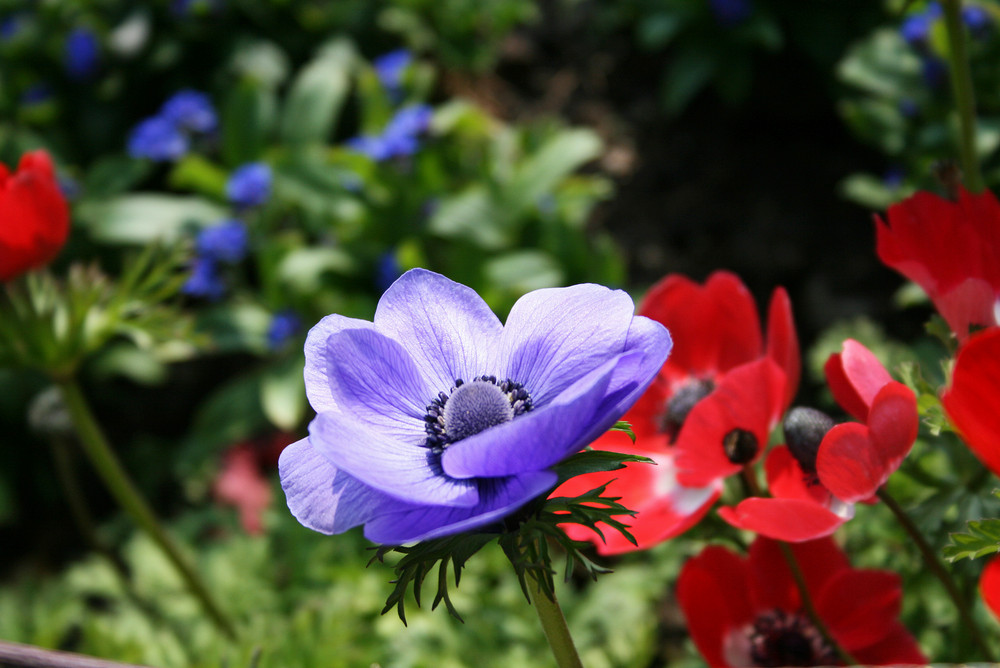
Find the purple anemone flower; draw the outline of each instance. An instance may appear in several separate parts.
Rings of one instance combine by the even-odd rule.
[[[613,425],[653,380],[672,348],[671,336],[661,324],[633,314],[633,302],[626,293],[591,284],[534,291],[516,302],[504,326],[475,291],[433,272],[415,268],[402,275],[381,297],[372,323],[335,314],[322,319],[309,333],[305,345],[305,390],[317,415],[309,427],[309,436],[285,448],[278,465],[290,512],[306,527],[331,535],[363,524],[366,537],[376,543],[393,545],[433,538],[493,524],[554,487],[558,477],[551,467],[580,450]]]

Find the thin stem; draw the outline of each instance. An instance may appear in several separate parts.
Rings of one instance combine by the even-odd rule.
[[[951,81],[959,118],[959,145],[962,168],[969,191],[976,193],[985,189],[976,150],[976,117],[974,91],[966,45],[965,30],[961,18],[961,0],[942,0],[949,46],[948,55]]]
[[[778,545],[780,550],[798,589],[802,606],[808,617],[827,643],[834,651],[840,659],[848,665],[858,665],[857,661],[835,638],[831,633],[816,609],[800,566],[792,548],[786,541],[775,541]],[[743,479],[752,496],[763,496],[754,472],[749,464],[743,468]]]
[[[934,550],[917,527],[896,500],[889,493],[885,488],[881,488],[876,494],[886,505],[894,515],[900,524],[917,546],[923,558],[925,564],[942,584],[955,606],[962,621],[962,626],[967,630],[982,653],[985,660],[991,662],[995,661],[993,654],[982,636],[979,628],[969,611],[969,607],[960,592],[954,580],[938,558]]]
[[[34,646],[0,640],[0,665],[15,668],[146,668],[141,666],[94,658],[84,655],[62,651],[44,649]]]
[[[553,592],[551,600],[542,590],[535,575],[529,572],[526,577],[531,601],[536,611],[546,637],[559,668],[582,668],[582,664],[578,655],[564,616]]]
[[[84,396],[73,378],[62,378],[57,381],[77,431],[78,436],[84,451],[116,501],[153,540],[173,564],[189,589],[221,631],[231,639],[236,637],[233,626],[212,598],[207,588],[183,555],[178,545],[165,530],[118,460],[92,414]]]

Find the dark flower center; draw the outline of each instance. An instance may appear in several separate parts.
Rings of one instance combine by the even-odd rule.
[[[531,397],[521,384],[510,380],[497,381],[496,377],[483,375],[467,383],[458,378],[449,394],[442,392],[428,405],[424,419],[427,436],[425,446],[439,453],[448,445],[466,438],[494,426],[507,422],[532,409]]]
[[[783,429],[787,446],[792,455],[800,465],[803,471],[811,476],[816,476],[816,460],[818,449],[824,436],[835,424],[833,419],[821,411],[806,407],[795,407],[789,411],[783,423]]]
[[[831,665],[838,663],[836,655],[815,626],[804,615],[797,613],[788,613],[777,608],[758,616],[749,632],[750,656],[756,666],[808,666]]]
[[[663,413],[660,417],[660,431],[668,435],[670,442],[674,442],[684,422],[691,411],[698,402],[710,394],[714,389],[714,383],[709,379],[692,379],[676,390],[667,401]]]
[[[723,449],[729,461],[735,464],[745,464],[753,460],[757,453],[759,448],[758,440],[753,432],[740,428],[734,428],[725,434],[722,441]]]

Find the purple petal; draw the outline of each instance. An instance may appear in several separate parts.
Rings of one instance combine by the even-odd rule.
[[[306,438],[286,447],[279,457],[279,474],[289,508],[294,517],[306,527],[327,534],[340,533],[364,523],[386,508],[396,508],[400,504],[396,499],[367,486],[332,466],[312,447]]]
[[[519,382],[529,391],[536,406],[545,404],[578,380],[624,350],[634,307],[631,299],[624,291],[614,291],[599,285],[585,284],[570,287],[537,290],[520,298],[511,310],[501,338],[501,359],[506,361],[498,374]]]
[[[463,480],[454,480],[443,475],[428,449],[416,444],[403,442],[385,435],[350,417],[336,412],[319,413],[309,426],[309,443],[335,467],[342,470],[363,483],[405,502],[468,507],[478,503],[478,494],[474,483]]]
[[[390,286],[379,301],[374,320],[378,330],[401,343],[414,361],[421,375],[439,391],[449,391],[457,378],[468,380],[479,375],[495,373],[496,365],[493,354],[502,329],[500,322],[476,292],[441,275],[421,269],[413,269],[404,274]]]
[[[329,355],[328,340],[331,335],[346,329],[374,329],[374,324],[371,322],[334,314],[326,317],[309,330],[304,347],[305,355],[304,377],[307,396],[312,407],[316,411],[336,410],[337,404],[333,397],[330,377],[331,361],[336,359]]]
[[[380,515],[368,521],[365,526],[365,536],[376,543],[392,545],[414,542],[456,533],[490,524],[504,517],[534,498],[550,490],[558,479],[554,472],[541,471],[513,477],[480,481],[480,503],[469,508],[450,508],[438,506],[424,506],[404,511]]]
[[[640,358],[640,353],[631,353],[628,360],[613,358],[583,378],[547,405],[507,422],[450,445],[443,452],[441,462],[445,473],[456,478],[498,477],[545,469],[588,444],[582,440],[593,428],[595,415],[605,413],[601,409],[606,397],[608,385],[618,365],[624,363],[631,365],[630,357]]]
[[[327,354],[337,361],[329,370],[330,387],[339,412],[350,416],[401,442],[419,444],[426,440],[424,417],[429,402],[437,394],[419,375],[414,363],[399,343],[371,329],[350,329],[333,334],[327,341]]]

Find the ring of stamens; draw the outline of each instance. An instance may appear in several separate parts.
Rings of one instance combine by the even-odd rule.
[[[479,432],[486,428],[508,421],[533,409],[531,397],[522,384],[509,379],[499,380],[494,375],[482,375],[468,382],[458,378],[449,392],[441,392],[428,404],[424,418],[426,435],[425,446],[435,453],[440,453],[450,444]],[[449,406],[456,394],[465,405],[473,409],[473,414],[469,416],[468,411],[457,411],[454,402]],[[510,405],[498,405],[496,400],[501,399]]]

